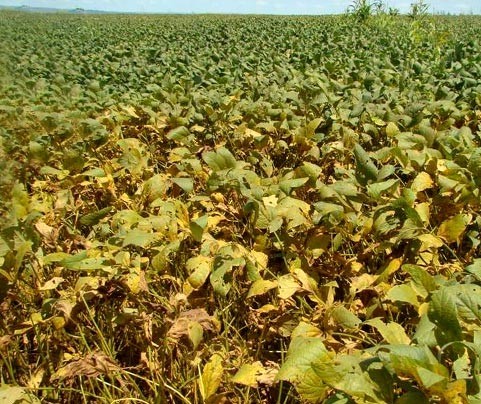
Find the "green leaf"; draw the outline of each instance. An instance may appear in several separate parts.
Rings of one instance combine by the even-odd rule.
[[[416,343],[420,345],[424,345],[432,348],[436,346],[437,344],[435,333],[436,328],[435,324],[431,322],[427,314],[423,314],[417,325],[415,335],[414,333],[413,339]]]
[[[172,182],[179,186],[183,191],[187,193],[191,193],[193,191],[194,187],[194,182],[192,178],[172,178]]]
[[[340,195],[348,197],[357,197],[359,194],[358,189],[355,184],[351,182],[342,180],[329,185],[328,187]]]
[[[479,280],[481,280],[481,259],[479,258],[475,258],[477,259],[474,259],[472,264],[466,267],[465,270],[469,273],[475,275],[475,277]]]
[[[465,351],[464,354],[454,361],[453,366],[453,371],[456,375],[456,379],[460,380],[461,379],[470,379],[471,377],[471,365],[468,353],[469,352]]]
[[[318,202],[313,205],[317,213],[318,211],[318,220],[319,220],[327,216],[332,214],[334,217],[340,219],[343,215],[344,214],[344,210],[343,206],[337,204],[325,202]]]
[[[43,166],[40,170],[40,174],[45,175],[56,177],[57,179],[62,180],[69,176],[70,172],[67,170],[60,170],[53,167],[47,166]]]
[[[210,281],[212,285],[215,292],[220,295],[226,297],[232,286],[232,273],[233,268],[241,265],[245,265],[245,259],[238,257],[237,258],[227,255],[223,256],[219,256],[215,257],[212,272],[210,277]]]
[[[443,376],[433,372],[420,366],[421,367],[417,367],[417,373],[421,382],[424,387],[428,388],[428,389],[436,384],[437,384],[446,380],[446,376]]]
[[[396,124],[392,122],[389,122],[386,127],[386,132],[387,136],[391,137],[395,137],[396,135],[400,134],[400,131]]]
[[[294,384],[302,397],[313,402],[320,402],[326,398],[329,387],[323,383],[322,379],[315,370],[322,362],[331,362],[331,358],[320,337],[301,336],[306,334],[306,328],[312,327],[302,323],[294,330],[287,354],[286,360],[280,369],[277,375],[277,379],[288,381]]]
[[[143,194],[147,197],[149,202],[152,202],[159,198],[164,198],[169,188],[170,184],[169,184],[167,175],[161,174],[156,174],[145,182],[143,186]]]
[[[323,121],[325,119],[321,118],[315,118],[309,122],[306,128],[306,136],[309,138],[313,136],[314,136],[315,132],[318,127]]]
[[[85,176],[96,177],[101,178],[106,176],[106,174],[104,170],[100,168],[93,168],[81,173],[81,175]]]
[[[210,168],[214,171],[219,171],[227,169],[233,169],[237,167],[237,162],[235,158],[229,150],[224,147],[221,147],[215,151],[206,152],[202,154],[203,159]]]
[[[12,200],[11,202],[15,219],[22,219],[28,215],[29,211],[29,197],[27,192],[22,184],[17,183],[13,186],[12,193]]]
[[[42,258],[42,262],[45,266],[46,265],[53,263],[60,262],[65,259],[72,257],[68,254],[63,252],[57,252],[59,253],[54,253],[46,255]]]
[[[202,237],[205,230],[208,224],[208,215],[204,215],[193,221],[190,222],[190,227],[191,233],[195,241],[200,242],[202,241]]]
[[[86,251],[83,251],[79,253],[65,258],[60,261],[60,265],[70,270],[82,271],[86,271],[88,272],[100,269],[105,266],[105,258],[89,258]]]
[[[417,288],[421,289],[425,297],[430,293],[436,290],[438,287],[434,279],[425,269],[421,267],[416,265],[407,264],[402,266],[402,270],[410,275],[414,284],[415,284]]]
[[[386,324],[379,318],[375,318],[368,321],[365,323],[377,329],[377,330],[388,344],[399,345],[409,345],[411,342],[404,329],[400,324],[393,322]]]
[[[391,179],[386,181],[375,183],[367,185],[367,192],[370,197],[374,199],[379,199],[383,193],[389,192],[391,195],[399,183],[399,180]]]
[[[436,358],[428,347],[400,345],[391,345],[388,347],[389,353],[389,364],[394,369],[398,376],[411,377],[418,381],[424,387],[434,392],[441,392],[446,387],[449,377],[449,373],[448,369],[438,362]]]
[[[127,232],[124,237],[123,244],[122,242],[123,247],[130,245],[136,246],[144,248],[148,247],[151,244],[158,238],[156,234],[139,229],[134,229]]]
[[[330,396],[329,398],[325,400],[323,404],[356,404],[356,402],[345,393],[341,392],[336,392],[335,394]]]
[[[459,317],[466,322],[471,324],[475,322],[481,323],[481,286],[473,284],[467,284],[463,285],[457,285],[448,289],[453,289],[456,293],[456,304]]]
[[[169,140],[178,141],[176,142],[188,144],[189,143],[188,141],[190,134],[189,130],[184,126],[180,126],[169,131],[166,136]]]
[[[157,254],[152,258],[151,263],[154,270],[160,273],[165,271],[168,267],[170,259],[169,258],[170,254],[178,251],[180,246],[180,240],[175,240],[159,248],[155,248],[158,250],[158,254]]]
[[[444,244],[441,238],[438,237],[431,234],[422,234],[417,237],[417,239],[421,241],[423,250],[421,251],[424,251],[428,249],[437,249],[443,246]]]
[[[416,292],[412,288],[412,287],[406,284],[398,285],[391,288],[388,292],[386,298],[392,301],[397,302],[405,302],[411,304],[416,307],[420,306],[419,305]]]
[[[331,316],[336,323],[346,328],[351,329],[357,328],[362,322],[357,316],[343,306],[339,306],[334,308],[331,312]]]
[[[127,139],[122,139],[117,142],[118,146],[121,148],[123,153],[119,160],[120,165],[131,172],[134,176],[135,175],[141,176],[144,171],[148,169],[149,163],[149,156],[147,151],[144,145],[138,139],[134,138],[125,138]]]
[[[279,298],[283,299],[287,299],[294,295],[298,291],[302,289],[299,283],[296,279],[292,274],[287,274],[282,276],[278,280],[278,286],[279,290],[278,294]]]
[[[308,336],[304,337],[300,336],[293,336],[287,354],[286,360],[281,367],[277,376],[277,380],[282,380],[289,381],[293,383],[299,383],[307,373],[312,371],[315,364],[324,360],[330,361],[329,354],[322,341],[322,339],[317,336],[313,337]],[[306,327],[305,323],[302,323],[296,328],[298,332],[299,327]]]
[[[444,345],[450,342],[462,340],[462,329],[458,319],[458,314],[456,304],[456,297],[453,290],[445,287],[434,293],[430,302],[428,314],[429,318],[436,326],[435,332],[439,345]]]
[[[80,218],[80,223],[87,226],[93,226],[97,224],[111,212],[113,208],[111,207],[107,207],[95,212],[85,215]]]
[[[479,148],[474,149],[469,159],[468,166],[469,171],[473,174],[472,176],[477,186],[481,186],[481,148],[477,147]]]
[[[279,182],[279,188],[287,195],[289,195],[294,188],[298,188],[304,185],[309,179],[310,178],[300,178],[296,179],[289,179],[283,180]]]
[[[203,329],[202,325],[195,321],[193,321],[188,324],[188,337],[189,339],[192,343],[194,351],[195,350],[196,350],[199,345],[202,341],[203,337]]]
[[[322,173],[322,168],[315,164],[308,162],[304,162],[302,166],[299,169],[303,176],[307,176],[313,185],[314,184],[315,184],[317,180],[320,176]]]
[[[132,210],[123,210],[118,212],[113,216],[112,221],[112,228],[119,228],[130,229],[136,224],[143,220],[143,217],[136,212]]]
[[[361,185],[367,185],[369,181],[376,182],[378,175],[378,169],[372,161],[368,154],[357,142],[354,146],[354,153],[356,161],[356,177]]]
[[[289,197],[284,197],[278,204],[276,208],[276,213],[280,216],[285,218],[287,222],[287,230],[295,228],[302,225],[306,225],[309,223],[309,219],[310,205],[303,201],[302,200]]]
[[[353,354],[351,355],[339,355],[333,360],[329,362],[326,361],[315,366],[316,373],[324,383],[338,390],[346,393],[350,396],[364,402],[385,402],[381,398],[379,389],[370,377],[370,375],[361,365],[361,360],[360,355]],[[385,378],[383,381],[387,381]]]

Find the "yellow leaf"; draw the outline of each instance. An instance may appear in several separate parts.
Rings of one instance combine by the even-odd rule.
[[[58,330],[63,329],[66,323],[64,317],[57,316],[52,318],[52,323],[55,329]]]
[[[429,309],[429,303],[425,303],[427,302],[423,303],[418,307],[418,313],[419,317],[420,317],[425,314],[427,314]]]
[[[351,280],[351,282],[350,293],[353,295],[370,287],[375,283],[378,277],[378,276],[367,274],[363,274],[355,278],[354,276]]]
[[[263,306],[256,310],[254,310],[258,313],[265,314],[277,311],[278,309],[279,308],[271,304],[267,304]]]
[[[254,259],[257,264],[258,262],[259,269],[264,270],[267,268],[268,262],[268,255],[262,252],[256,251],[251,251],[250,254]]]
[[[416,177],[413,182],[411,186],[412,191],[416,192],[415,193],[424,191],[424,190],[432,188],[434,184],[432,179],[429,174],[425,172],[420,172]]]
[[[211,229],[217,227],[220,222],[227,219],[226,218],[226,217],[222,215],[217,215],[213,216],[209,216],[208,218],[208,222],[207,229]]]
[[[271,196],[262,198],[263,202],[266,207],[270,207],[274,208],[276,207],[278,203],[278,199],[275,195],[271,195]]]
[[[356,261],[352,261],[350,264],[350,270],[354,273],[359,273],[361,271],[364,266],[360,262]]]
[[[45,373],[45,368],[41,367],[34,372],[27,384],[27,386],[31,389],[38,389],[40,386],[44,377]]]
[[[294,276],[289,274],[282,276],[278,279],[278,284],[279,292],[278,294],[281,299],[287,299],[294,295],[297,291],[301,290],[300,284],[295,280]]]
[[[210,257],[200,256],[195,257],[191,258],[187,261],[186,267],[190,273],[188,280],[187,280],[191,287],[196,290],[203,286],[209,276],[211,272],[212,262],[214,260]]]
[[[211,194],[211,198],[215,201],[219,203],[224,203],[225,201],[225,199],[222,193],[216,192]]]
[[[469,402],[467,397],[466,384],[466,380],[457,380],[452,382],[448,384],[447,388],[443,392],[443,396],[446,401],[451,404],[466,404]]]
[[[260,279],[254,282],[249,290],[247,297],[248,298],[255,296],[262,295],[266,293],[270,290],[275,288],[278,286],[278,282]]]
[[[258,386],[258,379],[257,381],[259,375],[264,372],[264,368],[261,362],[256,362],[252,364],[244,364],[233,377],[231,381],[235,383],[244,385],[249,386],[255,388]]]
[[[424,251],[425,251],[432,248],[437,249],[443,246],[444,243],[443,243],[442,239],[438,237],[431,234],[424,234],[417,237],[422,243],[421,249],[419,250]]]
[[[246,127],[245,134],[247,137],[251,137],[255,139],[263,136],[262,134],[258,132],[248,128],[247,129]]]
[[[31,321],[32,324],[35,325],[43,322],[43,319],[41,313],[37,312],[33,313],[32,313],[30,317]]]
[[[396,124],[392,122],[389,122],[386,127],[386,133],[388,137],[393,137],[399,134],[400,132],[400,131]]]
[[[449,243],[457,242],[466,229],[466,225],[465,218],[462,214],[458,214],[452,218],[443,222],[440,226],[437,233],[438,236],[443,238]]]
[[[199,125],[195,125],[190,128],[191,133],[192,132],[202,133],[207,129],[204,127]]]
[[[147,283],[145,279],[145,274],[141,271],[138,271],[125,275],[122,279],[123,284],[134,294],[138,294],[139,293],[148,291]]]
[[[383,282],[387,281],[389,277],[393,274],[401,267],[402,261],[400,258],[395,258],[397,259],[392,259],[383,270],[376,282],[377,283]]]
[[[221,383],[224,370],[222,363],[222,357],[218,354],[214,354],[206,365],[200,375],[199,384],[200,392],[204,400],[206,400],[210,397],[215,394]]]
[[[416,211],[419,215],[421,219],[424,224],[429,224],[430,220],[430,207],[429,203],[424,202],[426,203],[421,203],[416,206],[415,209]]]
[[[43,285],[40,287],[39,288],[40,291],[44,291],[53,290],[57,288],[61,283],[65,281],[65,279],[61,277],[54,277],[48,281]]]

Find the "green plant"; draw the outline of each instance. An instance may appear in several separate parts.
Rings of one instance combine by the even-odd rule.
[[[422,18],[427,15],[428,15],[429,11],[429,4],[427,4],[425,0],[418,0],[415,2],[411,3],[409,15],[412,19],[417,19]]]
[[[481,159],[479,73],[481,18],[469,17],[394,18],[370,2],[368,24],[356,24],[344,16],[319,17],[84,15],[0,12],[2,47],[0,81],[0,200],[0,401],[46,402],[235,403],[359,402],[372,403],[417,402],[463,403],[480,399],[481,203]]]
[[[384,4],[382,0],[354,0],[348,8],[348,12],[357,20],[361,22],[365,22],[373,15],[378,12],[382,11]]]

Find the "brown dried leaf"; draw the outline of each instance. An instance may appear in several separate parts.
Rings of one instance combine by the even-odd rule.
[[[276,381],[275,379],[280,367],[277,364],[270,362],[268,367],[264,366],[260,361],[258,361],[251,364],[244,364],[232,378],[231,381],[235,383],[257,388],[259,384],[263,384],[268,386],[272,386]]]
[[[55,311],[62,314],[66,321],[70,321],[72,318],[75,306],[75,303],[65,299],[62,299],[57,301],[54,305],[54,307]]]
[[[95,351],[82,358],[71,362],[57,370],[51,379],[56,380],[70,379],[77,376],[96,377],[100,375],[108,375],[121,369],[114,361],[101,351]]]
[[[220,326],[218,320],[214,317],[209,315],[206,310],[202,309],[193,309],[181,313],[178,319],[174,323],[168,331],[167,336],[175,339],[179,339],[185,336],[188,336],[189,334],[190,327],[192,323],[197,323],[201,325],[204,331],[209,331],[215,333],[219,332]]]
[[[43,285],[40,287],[39,288],[40,291],[47,291],[56,289],[61,283],[65,281],[65,279],[61,277],[54,277],[48,281]]]
[[[40,221],[35,224],[35,229],[39,232],[42,237],[43,237],[44,241],[48,246],[53,247],[57,244],[58,236],[58,230],[53,227],[52,227],[41,221]]]
[[[13,340],[12,336],[8,335],[6,335],[1,337],[0,338],[0,352],[6,352],[7,349],[12,342]]]
[[[279,371],[279,364],[276,363],[271,361],[268,361],[264,367],[264,372],[258,375],[257,380],[259,384],[264,385],[271,386],[279,382],[276,379],[277,374]]]

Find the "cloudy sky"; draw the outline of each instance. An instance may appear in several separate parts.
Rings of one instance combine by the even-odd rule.
[[[145,0],[141,1],[131,0],[116,1],[112,0],[0,0],[0,5],[20,6],[25,5],[37,7],[80,8],[113,11],[136,12],[185,13],[255,13],[278,14],[319,14],[342,13],[354,0],[236,0]],[[432,0],[427,2],[431,7],[431,11],[457,13],[470,13],[481,14],[481,0]],[[386,0],[388,5],[399,9],[403,12],[408,12],[410,4],[413,0]]]

